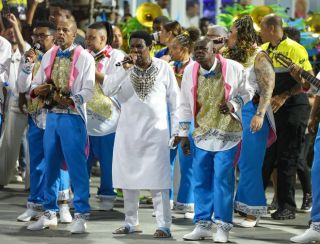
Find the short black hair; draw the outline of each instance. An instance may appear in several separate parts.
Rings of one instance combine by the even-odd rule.
[[[300,43],[301,39],[301,34],[299,30],[293,27],[284,27],[283,30],[286,35],[291,39],[299,43]]]
[[[283,22],[281,17],[277,15],[273,14],[268,14],[270,15],[267,15],[263,18],[264,22],[267,26],[273,26],[282,28],[283,26]]]
[[[6,19],[8,18],[2,18],[4,29],[14,28],[13,27],[13,25]],[[18,15],[15,15],[16,19],[17,19],[20,31],[22,30],[21,22]]]
[[[145,41],[146,45],[146,46],[150,47],[152,44],[153,39],[152,39],[151,35],[147,32],[142,30],[138,31],[136,31],[131,33],[130,38],[130,42],[131,40],[131,39],[135,38],[139,39],[143,39]]]
[[[110,45],[112,44],[113,40],[113,30],[112,26],[109,22],[105,21],[106,22],[96,22],[92,24],[87,28],[91,29],[102,30],[102,29],[106,31],[107,35],[107,44]]]
[[[155,24],[160,24],[164,25],[170,21],[168,17],[164,16],[159,16],[157,17],[153,20],[154,25]]]
[[[198,2],[193,0],[189,0],[186,5],[186,8],[187,10],[193,7],[195,7],[193,6],[200,4]]]
[[[39,20],[37,21],[32,25],[32,29],[37,28],[43,27],[47,27],[51,33],[55,32],[56,30],[56,25],[53,23],[49,21],[45,20]]]
[[[72,10],[72,5],[69,1],[63,0],[52,0],[54,1],[50,1],[50,7],[58,7],[64,10],[70,11],[70,13],[71,13],[73,9]]]
[[[208,21],[209,23],[210,21],[210,19],[206,17],[202,17],[201,19],[200,17],[200,23]]]

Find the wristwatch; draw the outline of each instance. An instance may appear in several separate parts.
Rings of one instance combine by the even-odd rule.
[[[255,115],[259,117],[263,117],[263,113],[258,111],[257,111]]]

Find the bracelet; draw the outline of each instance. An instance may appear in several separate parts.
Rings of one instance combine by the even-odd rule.
[[[256,112],[255,116],[257,116],[263,118],[264,116],[262,112]]]

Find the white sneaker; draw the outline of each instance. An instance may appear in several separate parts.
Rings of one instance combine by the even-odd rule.
[[[193,212],[187,212],[184,214],[184,218],[187,219],[194,219],[195,213]]]
[[[37,217],[42,213],[31,208],[28,208],[26,211],[17,217],[17,221],[24,222],[28,222],[33,219],[37,219],[35,218]]]
[[[256,226],[258,226],[259,222],[260,219],[258,218],[255,220],[251,220],[251,221],[247,219],[246,219],[240,223],[240,226],[244,228],[252,228]]]
[[[59,207],[59,214],[60,218],[59,219],[60,223],[71,223],[72,221],[72,217],[69,210],[69,205],[67,204],[60,204]]]
[[[10,183],[23,183],[23,178],[18,174],[14,175],[11,177]]]
[[[196,226],[192,232],[183,236],[183,239],[189,241],[194,241],[203,240],[207,238],[212,238],[212,223],[210,222],[203,221],[199,221],[196,225]]]
[[[87,216],[88,215],[80,214],[75,214],[75,217],[72,224],[70,228],[70,232],[74,234],[80,234],[85,232],[87,228],[86,220]]]
[[[42,230],[46,228],[50,228],[53,227],[53,228],[57,227],[57,220],[56,213],[54,212],[46,211],[39,219],[39,220],[32,224],[31,224],[26,228],[29,230],[33,230],[31,231],[38,230]]]
[[[170,200],[170,209],[173,210],[174,208],[174,201],[172,200]]]
[[[316,241],[320,241],[320,232],[316,231],[311,228],[308,228],[303,234],[295,236],[291,238],[290,239],[291,242],[300,243],[307,243]]]
[[[175,212],[179,213],[184,214],[188,212],[194,212],[194,204],[187,204],[177,203],[175,207]]]
[[[214,242],[220,243],[224,243],[228,242],[229,235],[229,231],[224,230],[223,228],[218,226],[217,229],[217,231],[214,238]]]

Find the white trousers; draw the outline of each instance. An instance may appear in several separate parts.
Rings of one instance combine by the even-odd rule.
[[[9,182],[16,166],[16,162],[19,156],[20,146],[24,132],[27,126],[27,115],[17,112],[13,112],[9,107],[4,123],[4,129],[0,139],[0,185],[7,185]],[[25,156],[28,157],[28,155]]]
[[[169,190],[150,190],[153,202],[153,205],[156,216],[156,221],[159,229],[161,227],[170,228],[172,221],[170,205]],[[125,220],[125,224],[130,224],[128,225],[134,226],[139,225],[138,212],[139,204],[139,200],[140,190],[131,190],[123,189],[124,203]]]

